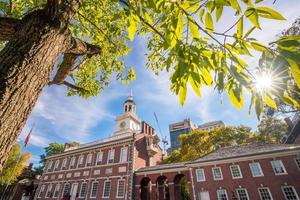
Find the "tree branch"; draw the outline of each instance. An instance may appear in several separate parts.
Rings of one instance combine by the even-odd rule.
[[[12,18],[4,17],[0,17],[0,40],[4,41],[9,40],[15,39],[17,37],[17,33],[18,33],[17,29],[21,22],[21,20]]]
[[[90,44],[87,43],[77,38],[72,38],[71,47],[64,53],[68,53],[73,54],[78,56],[79,55],[88,55],[88,57],[90,57],[96,54],[99,54],[101,51],[100,47],[96,45]]]
[[[62,84],[65,85],[70,88],[78,91],[84,91],[86,90],[73,84],[66,81],[63,81]]]
[[[58,69],[58,70],[54,78],[49,84],[49,85],[54,84],[63,84],[64,80],[71,74],[79,68],[79,65],[81,66],[85,61],[85,60],[74,69],[73,68],[74,65],[77,57],[83,55],[87,55],[87,59],[92,57],[93,55],[101,53],[100,52],[100,47],[90,44],[86,43],[83,41],[76,38],[72,38],[72,45],[70,49],[65,52],[64,51],[64,56],[63,61]]]

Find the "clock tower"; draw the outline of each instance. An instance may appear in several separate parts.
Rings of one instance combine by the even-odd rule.
[[[136,105],[133,99],[132,91],[125,102],[124,101],[123,108],[123,113],[119,116],[117,117],[115,121],[116,121],[115,135],[119,135],[119,134],[131,132],[136,131],[140,131],[141,129],[141,121],[138,117],[136,113]]]

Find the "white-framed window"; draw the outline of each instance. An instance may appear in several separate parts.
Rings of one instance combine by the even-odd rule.
[[[93,156],[91,152],[90,154],[88,154],[86,162],[86,166],[91,166],[92,164],[92,160]]]
[[[53,161],[49,161],[47,169],[48,172],[50,172],[53,164]]]
[[[55,198],[59,197],[59,194],[61,185],[59,182],[57,185],[56,183],[55,189],[53,195],[54,199]]]
[[[199,168],[197,169],[196,170],[196,174],[197,182],[201,182],[205,181],[205,177],[204,170],[203,168]]]
[[[282,186],[281,188],[285,198],[285,200],[299,200],[299,197],[294,187],[292,186]]]
[[[89,176],[89,171],[84,171],[83,174],[83,176]]]
[[[259,196],[260,196],[260,200],[273,200],[273,198],[271,194],[270,189],[267,187],[261,187],[263,188],[258,188]]]
[[[105,180],[104,182],[103,193],[102,197],[105,198],[109,198],[110,194],[111,182],[110,180]]]
[[[81,185],[79,196],[79,198],[85,198],[87,190],[87,182],[82,182]]]
[[[78,164],[77,167],[80,168],[78,167],[83,167],[84,155],[80,155],[78,160]]]
[[[114,161],[114,155],[115,151],[116,150],[113,149],[109,150],[108,154],[108,158],[107,163],[113,163]]]
[[[67,162],[67,158],[63,159],[61,167],[61,171],[62,170],[66,169]]]
[[[98,187],[99,183],[97,181],[93,181],[95,182],[92,182],[92,184],[90,196],[92,198],[96,198],[98,190]]]
[[[75,159],[77,159],[73,156],[71,159],[69,167],[71,168],[75,166]]]
[[[281,160],[274,160],[270,162],[272,163],[271,164],[274,171],[275,175],[278,175],[287,174],[287,172]]]
[[[117,198],[123,198],[125,194],[125,180],[118,180],[117,193]]]
[[[38,195],[38,198],[41,198],[42,194],[43,193],[45,189],[45,185],[41,185]]]
[[[65,183],[64,185],[63,194],[62,192],[62,197],[69,193],[70,191],[70,184],[69,183]]]
[[[239,200],[249,200],[249,198],[247,190],[244,188],[240,188],[236,189],[236,192]]]
[[[232,176],[232,178],[235,179],[242,178],[242,175],[239,165],[232,165],[231,164],[230,169]]]
[[[251,162],[253,163],[249,163],[249,166],[253,177],[260,177],[264,175],[259,162]]]
[[[94,175],[100,175],[100,169],[96,169],[95,171],[94,169]]]
[[[52,184],[49,184],[47,189],[46,196],[44,197],[48,198],[52,196]]]
[[[224,189],[218,189],[217,192],[217,196],[218,200],[228,200],[228,198],[227,191]]]
[[[295,157],[295,161],[298,168],[300,171],[300,157],[296,158]]]
[[[221,172],[221,167],[214,167],[212,168],[213,178],[215,180],[223,180],[222,171]]]
[[[96,164],[97,165],[101,165],[102,164],[103,156],[103,152],[101,151],[97,153]]]
[[[127,161],[128,153],[128,147],[125,147],[121,148],[120,158],[120,162],[126,162]]]
[[[59,169],[59,162],[60,164],[59,160],[56,160],[55,162],[54,169],[55,171]]]

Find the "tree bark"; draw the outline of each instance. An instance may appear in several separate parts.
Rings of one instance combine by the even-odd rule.
[[[7,23],[7,26],[0,21],[0,26],[8,27],[7,28],[5,34],[0,33],[0,40],[10,40],[0,53],[0,172],[4,164],[13,145],[16,141],[42,90],[49,82],[50,76],[56,61],[59,55],[67,51],[74,46],[72,37],[67,27],[72,17],[78,9],[80,1],[76,0],[66,0],[62,1],[52,0],[48,0],[47,7],[43,10],[34,11],[23,18],[21,22],[10,20],[15,23]],[[58,6],[57,2],[61,2],[61,5]]]

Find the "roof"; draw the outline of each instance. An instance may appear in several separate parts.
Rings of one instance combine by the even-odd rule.
[[[198,125],[198,128],[204,127],[211,126],[218,124],[220,124],[224,125],[223,121],[210,121],[212,122],[208,122],[203,124]]]
[[[219,149],[200,158],[192,162],[202,162],[214,160],[219,160],[232,158],[248,156],[260,154],[270,153],[286,151],[297,149],[299,149],[300,151],[300,145],[277,144],[267,144],[263,143],[265,144],[245,144],[226,147],[219,148]]]
[[[184,163],[175,163],[165,164],[159,165],[148,167],[141,168],[136,171],[137,172],[145,172],[160,170],[167,169],[178,168],[182,167],[186,167],[186,162]]]

